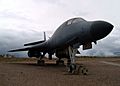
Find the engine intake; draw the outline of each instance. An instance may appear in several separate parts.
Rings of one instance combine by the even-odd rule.
[[[67,47],[66,49],[60,48],[62,49],[57,49],[56,52],[55,56],[56,54],[56,57],[61,58],[69,58],[69,52]]]
[[[38,51],[28,51],[28,56],[30,57],[34,57],[39,58],[41,55],[42,54]]]

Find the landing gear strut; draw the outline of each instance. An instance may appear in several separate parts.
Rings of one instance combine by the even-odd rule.
[[[75,59],[75,55],[77,51],[77,49],[73,49],[70,45],[68,48],[70,59],[68,59],[67,64],[67,66],[68,72],[74,74],[76,69]]]
[[[43,66],[45,63],[45,61],[41,59],[45,56],[41,55],[43,56],[38,57],[37,64],[41,66]]]
[[[76,65],[75,62],[75,54],[77,53],[77,49],[75,49],[70,46],[69,45],[68,51],[69,49],[69,57],[70,57],[67,62],[67,68],[69,73],[72,74],[77,74],[82,73],[83,75],[87,75],[88,70],[87,70],[85,66],[81,65]]]

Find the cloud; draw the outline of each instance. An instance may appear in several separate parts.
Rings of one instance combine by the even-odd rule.
[[[0,41],[0,52],[2,53],[6,53],[6,51],[13,48],[22,47],[24,43],[32,41],[41,40],[43,39],[43,31],[46,31],[47,33],[47,37],[51,36],[53,33],[59,26],[61,24],[65,21],[70,18],[77,17],[82,17],[89,21],[98,20],[105,20],[111,22],[115,27],[111,34],[104,39],[97,42],[99,43],[96,45],[93,44],[93,48],[92,50],[84,51],[81,50],[82,54],[91,55],[89,54],[97,55],[100,53],[106,55],[114,55],[114,52],[117,52],[120,48],[120,38],[119,40],[120,34],[119,36],[120,30],[119,26],[120,27],[119,23],[120,23],[119,17],[120,13],[118,10],[119,10],[119,3],[120,1],[110,0],[112,1],[106,0],[99,0],[101,1],[95,0],[0,0]]]

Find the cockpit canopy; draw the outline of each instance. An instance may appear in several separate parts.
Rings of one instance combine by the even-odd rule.
[[[62,28],[69,25],[80,22],[87,21],[82,18],[73,18],[71,19],[70,19],[63,23],[60,27],[61,28]]]
[[[83,21],[87,21],[82,18],[73,18],[67,21],[66,22],[67,26],[68,25],[79,22]]]

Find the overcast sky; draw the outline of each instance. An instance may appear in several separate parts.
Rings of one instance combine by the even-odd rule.
[[[85,19],[90,21],[99,20],[104,20],[109,22],[113,24],[114,28],[112,32],[105,38],[99,41],[97,45],[93,44],[93,49],[89,50],[82,51],[82,49],[80,49],[81,54],[84,55],[112,55],[119,54],[120,52],[120,10],[119,12],[120,4],[120,0],[0,0],[0,53],[6,53],[10,49],[23,47],[23,44],[29,42],[43,39],[43,31],[47,31],[47,37],[50,37],[57,28],[60,25],[65,21],[71,18],[76,17],[81,17]],[[20,55],[22,54],[18,53],[16,54]]]

